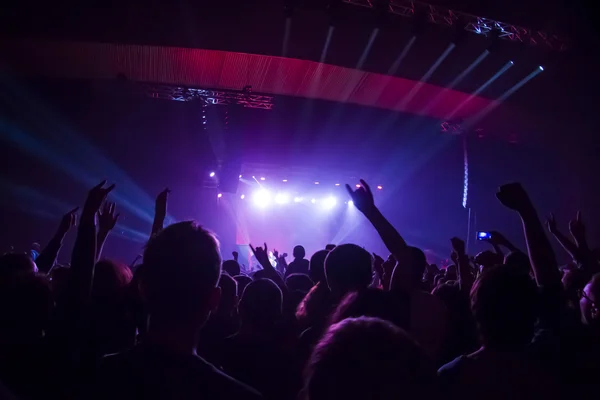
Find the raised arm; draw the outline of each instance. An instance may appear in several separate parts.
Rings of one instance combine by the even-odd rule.
[[[269,260],[268,253],[268,248],[266,243],[264,243],[264,248],[260,247],[254,248],[251,244],[249,245],[253,253],[265,272],[265,277],[274,281],[280,288],[284,296],[288,295],[287,294],[287,287],[283,279],[271,264]]]
[[[470,269],[469,263],[469,259],[466,253],[465,249],[465,245],[464,241],[458,238],[454,237],[451,241],[453,252],[456,256],[459,286],[460,290],[469,293],[473,284],[474,279]]]
[[[80,220],[76,239],[72,255],[71,266],[69,281],[70,304],[76,308],[80,308],[88,302],[90,297],[93,279],[94,270],[96,259],[96,215],[101,205],[110,191],[114,189],[114,184],[106,188],[102,188],[107,181],[102,181],[101,183],[90,190],[85,203]]]
[[[531,264],[538,286],[548,287],[560,285],[560,275],[555,255],[534,207],[528,195],[519,183],[512,183],[501,186],[497,194],[497,197],[503,205],[517,212],[521,218]]]
[[[352,190],[350,186],[346,184],[346,188],[355,206],[361,211],[374,227],[380,236],[388,250],[393,255],[396,260],[402,260],[408,246],[400,234],[393,226],[383,215],[375,205],[372,192],[369,186],[364,180],[360,180],[361,184],[356,190]]]
[[[40,272],[49,273],[56,262],[64,238],[70,229],[76,225],[78,206],[63,216],[55,234],[36,259],[36,264]]]
[[[597,273],[599,268],[598,263],[588,245],[587,240],[584,223],[580,211],[578,211],[575,219],[570,221],[569,226],[569,230],[577,245],[577,254],[578,258],[575,259],[581,268],[592,274]]]
[[[570,255],[572,259],[578,262],[581,258],[576,244],[567,237],[558,229],[554,215],[550,213],[550,215],[546,221],[546,225],[548,230],[554,237],[565,251]]]
[[[155,235],[162,230],[164,225],[164,221],[166,217],[167,211],[167,202],[170,191],[167,187],[161,192],[159,193],[156,199],[155,204],[155,214],[151,233],[151,237]]]
[[[97,246],[97,253],[96,258],[99,259],[105,242],[110,232],[115,226],[117,222],[120,215],[115,212],[115,203],[109,202],[105,202],[103,206],[101,211],[98,212],[98,223]]]

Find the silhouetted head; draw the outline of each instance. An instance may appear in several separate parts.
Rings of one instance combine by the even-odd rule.
[[[325,262],[325,272],[327,283],[332,292],[337,296],[341,296],[350,291],[361,290],[366,288],[370,285],[372,278],[372,261],[370,253],[358,246],[353,244],[344,244],[338,246],[327,255]]]
[[[326,258],[329,253],[329,250],[321,250],[314,253],[310,259],[309,268],[309,275],[312,280],[316,283],[318,282],[325,281],[325,274],[324,267]]]
[[[281,319],[282,313],[283,297],[280,288],[272,281],[268,279],[258,279],[247,285],[241,298],[239,306],[239,313],[243,325],[248,325],[255,329],[262,330],[272,329],[275,324]]]
[[[296,318],[302,327],[318,326],[324,324],[331,311],[332,305],[331,293],[325,281],[316,283],[300,302],[297,307],[296,314]]]
[[[392,295],[391,292],[373,288],[369,288],[358,292],[352,292],[347,294],[340,303],[334,312],[331,317],[331,324],[337,323],[347,318],[354,318],[362,316],[373,317],[389,321],[402,328],[408,328],[408,307],[402,305],[396,296]]]
[[[43,337],[44,330],[50,320],[54,304],[51,289],[45,276],[29,274],[16,277],[8,283],[0,284],[0,346],[23,345],[31,344],[39,340]]]
[[[361,317],[346,319],[331,326],[315,348],[305,371],[304,395],[307,400],[366,399],[382,400],[393,399],[414,399],[433,398],[428,391],[434,388],[436,381],[436,373],[418,345],[401,329],[389,322],[375,318]]]
[[[220,291],[217,286],[221,271],[221,261],[218,242],[214,235],[192,221],[184,221],[169,226],[150,239],[144,253],[142,281],[143,295],[147,301],[151,319],[156,316],[167,320],[172,319],[183,320],[200,324],[204,323],[210,311],[214,310],[218,304]]]
[[[482,267],[482,269],[488,268],[497,265],[501,264],[503,260],[502,260],[501,256],[494,252],[487,250],[477,254],[475,257],[475,262]]]
[[[30,255],[23,253],[6,253],[0,257],[0,280],[6,280],[21,276],[33,274],[37,272],[37,267]]]
[[[514,251],[507,254],[504,259],[504,264],[512,266],[517,268],[525,274],[529,274],[531,270],[530,261],[528,255],[520,251]]]
[[[97,299],[112,299],[116,296],[121,295],[127,288],[132,279],[133,275],[131,271],[127,265],[112,260],[104,259],[97,262],[95,266],[92,290],[92,298]]]
[[[222,270],[228,274],[232,277],[239,275],[241,270],[240,271],[240,266],[238,262],[234,260],[227,260],[223,262],[222,266]]]
[[[235,279],[228,275],[229,274],[222,273],[219,282],[219,286],[221,290],[221,295],[218,308],[218,313],[226,315],[230,315],[234,310],[237,305],[238,301],[238,285]]]
[[[505,265],[490,267],[480,275],[473,287],[471,293],[471,309],[479,330],[480,335],[484,345],[499,348],[513,348],[527,345],[532,339],[537,312],[537,287],[528,275],[522,273],[519,268]]]
[[[293,257],[296,259],[302,259],[304,258],[306,253],[304,247],[300,245],[298,245],[294,247],[293,252]]]
[[[286,285],[290,292],[298,291],[304,293],[304,294],[308,293],[313,286],[313,282],[308,275],[300,273],[295,273],[289,275],[285,280]]]
[[[587,325],[592,326],[596,328],[600,328],[600,273],[594,275],[581,292],[580,307],[582,319],[582,322]]]
[[[238,296],[240,299],[243,295],[243,293],[248,284],[252,282],[252,278],[246,275],[237,275],[233,277],[236,281],[238,286]]]

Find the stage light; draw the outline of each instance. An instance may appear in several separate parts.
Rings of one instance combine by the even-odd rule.
[[[321,183],[317,181],[314,182],[315,185],[319,185]]]
[[[543,65],[542,67],[541,64],[538,68],[542,71],[544,71]]]
[[[378,185],[377,188],[378,190],[382,190],[384,188],[380,185]]]
[[[257,190],[253,195],[253,201],[256,206],[259,207],[263,208],[268,206],[271,201],[271,194],[266,190]]]
[[[353,206],[354,204],[352,200],[350,200],[347,202],[348,206]]]
[[[354,185],[357,187],[355,188],[359,188],[362,186],[359,184]]]
[[[240,199],[244,200],[245,199],[245,195],[243,193],[240,197]]]
[[[285,193],[278,193],[275,198],[275,202],[278,204],[285,204],[289,203],[290,199],[289,195]]]
[[[264,177],[260,177],[261,182],[262,181],[265,181],[267,179]]]
[[[242,177],[241,173],[239,176],[240,180]]]
[[[514,63],[511,59],[510,63],[514,65]]]
[[[285,183],[289,181],[287,179],[283,179],[284,184]]]
[[[295,197],[294,200],[295,204],[296,203],[302,202],[303,198],[301,197]]]
[[[340,183],[336,183],[335,186],[340,186]]]
[[[209,176],[212,178],[215,177],[216,173],[215,175],[215,172],[210,172]]]
[[[318,201],[314,198],[312,198],[311,201],[312,204],[314,204]]]
[[[330,209],[335,207],[337,203],[337,199],[335,197],[331,196],[323,200],[323,207],[327,209]]]
[[[220,193],[216,196],[219,198],[222,198],[222,193]]]

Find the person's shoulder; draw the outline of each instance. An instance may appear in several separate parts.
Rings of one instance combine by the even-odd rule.
[[[240,400],[258,400],[263,398],[261,394],[251,387],[241,382],[226,374],[211,364],[200,357],[196,357],[196,363],[198,367],[203,369],[207,380],[211,382],[211,383],[218,393],[222,394],[222,398],[234,398]]]

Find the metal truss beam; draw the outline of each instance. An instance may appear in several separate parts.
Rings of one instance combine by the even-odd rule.
[[[190,88],[168,85],[159,84],[141,83],[140,87],[143,93],[152,98],[176,101],[202,101],[208,104],[218,105],[237,104],[244,106],[242,107],[270,110],[273,108],[273,97],[269,96],[256,94],[246,91],[220,90]]]
[[[567,42],[562,38],[556,35],[507,23],[452,10],[444,7],[431,5],[417,1],[407,0],[389,0],[388,12],[405,17],[413,18],[420,13],[424,14],[430,23],[454,27],[459,24],[467,31],[481,35],[487,36],[498,33],[498,37],[505,40],[543,47],[556,51],[563,51],[567,49]],[[374,8],[376,2],[372,0],[341,0],[346,3],[370,8]]]

